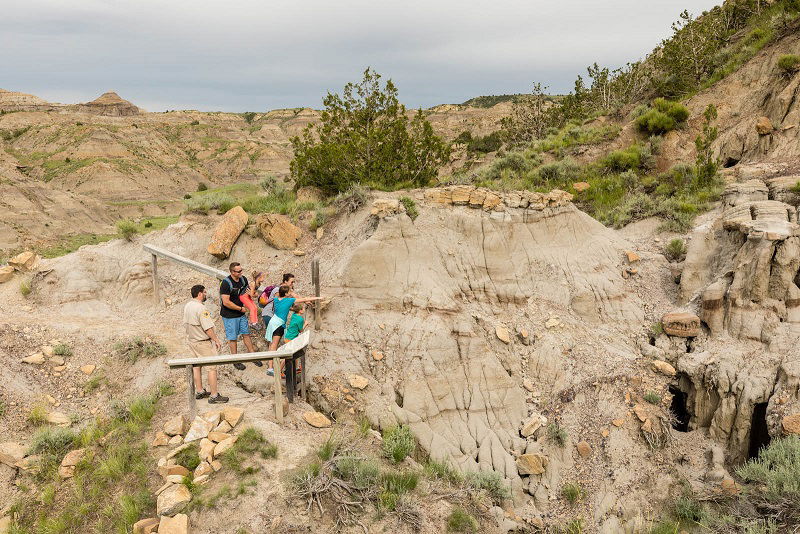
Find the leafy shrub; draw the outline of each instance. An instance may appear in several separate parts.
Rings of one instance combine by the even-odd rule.
[[[762,450],[757,458],[751,459],[744,465],[737,469],[737,474],[746,481],[758,484],[760,488],[759,491],[767,501],[776,504],[788,500],[800,506],[800,436],[794,435],[773,440],[768,447]]]
[[[277,178],[273,175],[268,175],[260,180],[259,184],[262,189],[267,192],[270,192],[276,188],[278,183]]]
[[[235,199],[229,194],[218,192],[212,192],[204,195],[195,196],[190,199],[185,200],[187,211],[202,214],[207,214],[210,210],[214,209],[223,214],[236,205]]]
[[[144,223],[144,227],[147,228],[152,228],[153,224],[151,221],[147,221]]]
[[[31,286],[30,281],[24,280],[26,281],[21,282],[19,286],[20,293],[25,297],[29,296],[30,295],[32,291],[32,287]]]
[[[189,199],[193,197],[192,196],[190,193],[186,193],[183,198],[185,199]]]
[[[195,126],[199,125],[199,120],[193,120],[190,122],[190,126]]]
[[[254,112],[246,112],[242,114],[242,116],[246,123],[251,124],[255,118],[257,114]]]
[[[197,187],[197,191],[200,192],[206,191],[208,190],[208,186],[206,183],[202,182],[200,182]]]
[[[577,483],[568,483],[561,487],[561,495],[572,505],[574,505],[584,497],[584,491],[581,485]]]
[[[661,403],[661,396],[654,392],[650,391],[646,393],[643,397],[646,402],[657,405]]]
[[[404,196],[399,199],[401,204],[404,206],[407,215],[413,220],[417,218],[419,214],[415,201],[411,197]]]
[[[685,243],[682,239],[675,238],[668,243],[665,248],[665,254],[666,258],[670,261],[678,261],[682,260],[685,256],[687,252],[687,247]]]
[[[636,119],[636,125],[641,131],[649,133],[651,135],[661,135],[675,129],[676,125],[675,120],[664,113],[654,109],[650,109],[648,112]]]
[[[67,357],[72,356],[73,352],[70,346],[64,343],[57,343],[53,348],[53,352],[55,355]]]
[[[601,165],[609,172],[614,172],[618,173],[630,170],[634,170],[638,169],[644,165],[646,156],[641,146],[636,143],[627,148],[613,151],[601,160]]]
[[[143,358],[153,358],[167,354],[167,347],[162,343],[136,336],[128,339],[117,342],[114,346],[115,353],[126,361],[131,364]]]
[[[119,220],[116,224],[117,229],[120,236],[129,241],[131,241],[135,235],[139,234],[140,230],[135,222],[128,220]]]
[[[71,430],[67,428],[46,426],[39,429],[32,437],[28,453],[32,454],[51,455],[60,459],[65,454],[72,449],[78,436]]]
[[[581,167],[570,158],[566,158],[560,161],[543,165],[538,169],[533,180],[533,185],[537,187],[545,186],[549,187],[553,184],[568,183],[578,181],[581,176]]]
[[[474,152],[487,153],[494,152],[501,148],[502,144],[501,132],[497,131],[486,136],[470,138],[467,144],[467,150],[470,152]]]
[[[681,123],[686,121],[689,116],[689,110],[683,105],[676,102],[671,102],[663,98],[656,98],[653,102],[653,107],[659,111],[669,116],[677,122],[675,123]]]
[[[404,425],[387,428],[383,433],[383,451],[385,456],[395,463],[399,463],[408,456],[413,453],[416,447],[416,441],[409,427]]]
[[[461,507],[455,507],[447,518],[447,528],[448,532],[471,533],[477,532],[479,525],[476,519]]]
[[[676,522],[664,520],[657,523],[650,528],[649,534],[679,534],[680,530],[680,524]]]
[[[800,68],[800,56],[793,54],[787,54],[780,57],[777,64],[779,69],[786,75],[791,75],[797,72]]]
[[[431,478],[442,480],[451,484],[456,484],[461,482],[464,478],[460,473],[446,462],[439,462],[429,459],[426,463],[424,471],[427,476]]]

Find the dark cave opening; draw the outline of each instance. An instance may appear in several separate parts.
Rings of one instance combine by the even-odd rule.
[[[730,157],[728,157],[723,164],[724,169],[725,168],[730,168],[734,166],[739,163],[739,161],[741,160]]]
[[[670,407],[670,410],[674,417],[674,420],[672,426],[675,430],[682,432],[688,432],[691,415],[687,407],[688,393],[684,392],[676,385],[669,385],[669,391],[672,396]]]
[[[750,439],[748,455],[749,459],[757,458],[761,449],[766,447],[770,444],[771,438],[769,434],[766,417],[768,402],[754,404],[751,423],[750,434]]]

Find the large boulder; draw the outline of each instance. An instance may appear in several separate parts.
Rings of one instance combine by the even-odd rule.
[[[25,447],[18,443],[14,442],[5,442],[0,444],[0,463],[6,464],[10,467],[13,467],[25,457]]]
[[[178,514],[173,517],[162,517],[160,523],[158,530],[158,534],[189,534],[190,530],[189,519],[186,514]]]
[[[228,257],[236,241],[248,222],[248,215],[240,206],[236,206],[228,211],[218,223],[214,231],[211,241],[207,247],[207,251],[214,256],[220,259],[224,259]]]
[[[14,277],[15,270],[13,266],[7,265],[0,267],[0,283],[6,282],[10,280]]]
[[[771,133],[774,129],[773,125],[769,118],[765,116],[758,117],[756,124],[756,130],[759,135],[767,135]]]
[[[261,214],[256,218],[256,223],[263,238],[268,244],[274,248],[282,250],[290,250],[297,248],[297,242],[301,234],[301,230],[290,222],[288,218],[282,215],[274,214]]]
[[[700,332],[700,320],[698,316],[689,312],[677,311],[665,314],[662,318],[662,325],[665,333],[671,336],[684,337],[696,337]]]

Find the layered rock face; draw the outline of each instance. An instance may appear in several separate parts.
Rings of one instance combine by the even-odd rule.
[[[140,109],[127,100],[123,99],[116,93],[112,91],[105,93],[93,101],[68,107],[71,111],[75,111],[89,113],[106,116],[121,117],[136,115],[140,113]]]
[[[338,370],[371,373],[382,386],[367,407],[367,414],[376,425],[409,424],[426,452],[465,471],[498,471],[517,489],[539,494],[538,506],[547,507],[547,494],[557,486],[560,466],[571,462],[569,453],[556,453],[546,475],[539,471],[529,481],[530,469],[521,469],[517,456],[544,454],[542,421],[522,438],[520,427],[530,416],[522,379],[526,375],[548,396],[570,382],[559,362],[561,352],[558,335],[545,335],[546,342],[531,343],[528,324],[544,324],[556,309],[605,332],[607,325],[644,319],[638,299],[625,290],[617,267],[630,245],[572,205],[567,193],[534,194],[530,200],[521,193],[496,194],[474,187],[458,187],[427,190],[424,198],[439,209],[426,209],[415,221],[393,209],[373,209],[374,233],[357,247],[341,272],[341,286],[330,289],[337,296],[325,312],[325,332],[318,334],[313,348],[318,364]],[[368,349],[380,349],[380,359]],[[533,447],[535,429],[540,443]],[[548,327],[561,325],[554,318]]]
[[[692,340],[665,337],[657,341],[656,350],[676,365],[681,389],[686,393],[691,419],[690,428],[707,429],[713,439],[727,446],[729,461],[742,462],[760,445],[754,441],[754,425],[766,424],[772,437],[782,435],[781,420],[800,406],[800,353],[797,347],[800,331],[800,227],[797,222],[797,207],[776,199],[793,200],[787,185],[793,180],[784,177],[730,184],[725,190],[720,215],[709,227],[701,227],[692,238],[681,275],[680,294],[683,300],[696,306],[706,331]],[[758,416],[756,410],[759,405],[765,412]]]

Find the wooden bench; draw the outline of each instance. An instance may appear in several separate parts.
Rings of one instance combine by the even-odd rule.
[[[303,399],[307,401],[306,384],[306,369],[305,352],[310,340],[310,331],[302,333],[296,338],[279,347],[277,351],[270,351],[221,355],[210,357],[181,358],[168,360],[167,363],[170,368],[185,368],[187,372],[188,394],[190,413],[191,418],[195,418],[196,412],[195,385],[193,371],[195,367],[200,367],[238,363],[247,363],[266,360],[272,360],[275,374],[274,379],[274,389],[276,418],[280,424],[283,420],[283,409],[281,379],[280,375],[281,361],[286,361],[286,384],[288,401],[292,404],[297,383],[296,370],[296,362],[300,359],[301,369],[300,392]]]

